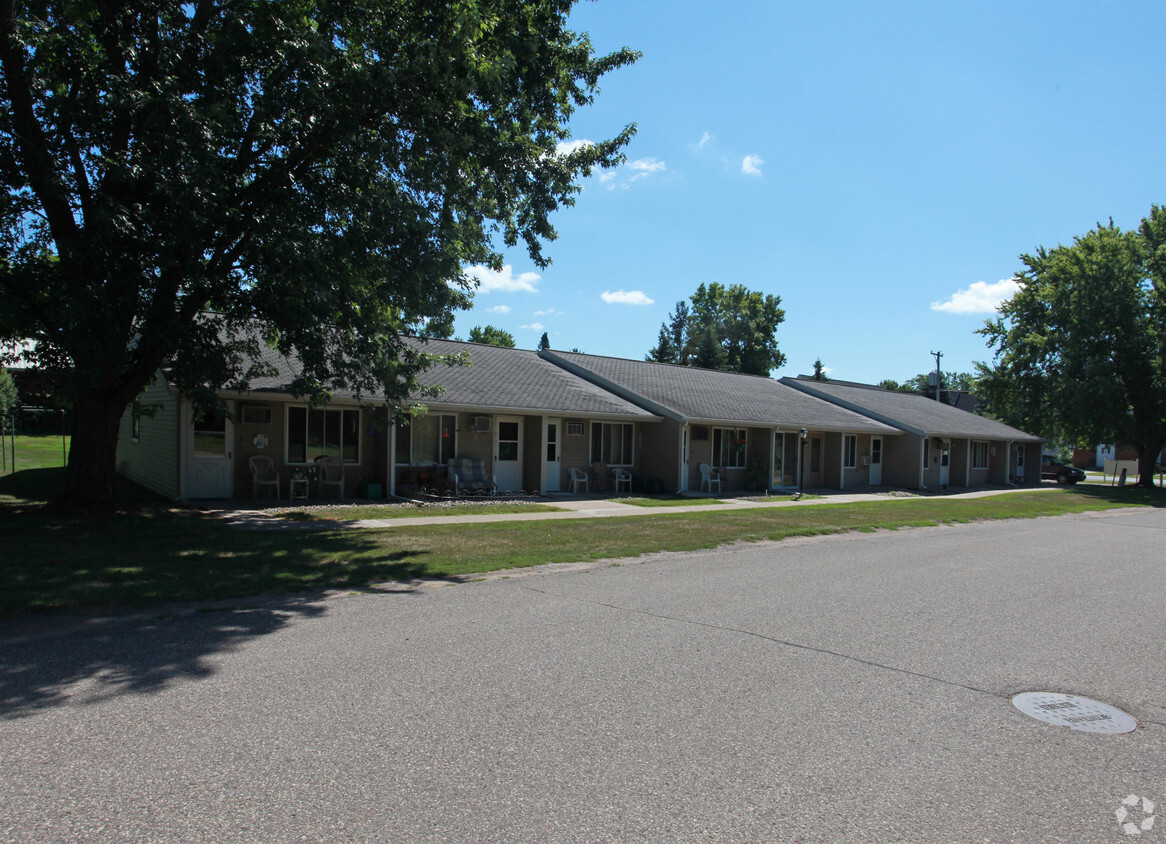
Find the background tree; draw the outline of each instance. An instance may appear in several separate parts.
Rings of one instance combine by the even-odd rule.
[[[42,369],[70,372],[75,421],[65,500],[88,503],[112,498],[118,424],[123,412],[164,363],[178,387],[203,403],[214,402],[214,388],[244,389],[254,373],[244,364],[266,344],[303,363],[295,393],[323,402],[331,386],[402,397],[430,358],[406,350],[399,336],[468,303],[467,265],[502,266],[501,246],[524,244],[535,266],[546,267],[541,243],[555,238],[550,213],[573,202],[581,175],[618,163],[633,126],[612,139],[559,154],[573,110],[591,102],[602,74],[636,60],[629,49],[596,58],[586,37],[566,28],[572,0],[384,0],[295,3],[153,0],[124,5],[82,0],[0,3],[0,299],[0,337],[35,341],[30,360]]]
[[[816,359],[813,365],[812,379],[816,381],[828,381],[829,379],[825,372],[825,367],[820,359]]]
[[[941,372],[941,386],[943,400],[948,401],[947,395],[954,391],[974,392],[976,380],[972,374],[957,372]],[[934,400],[937,387],[931,382],[934,377],[934,371],[917,374],[893,389],[901,391],[919,392]]]
[[[994,367],[981,366],[978,389],[988,401],[989,409],[1009,422],[1049,438],[1069,441],[1081,445],[1107,442],[1133,446],[1138,452],[1140,485],[1152,486],[1155,460],[1166,442],[1166,207],[1154,206],[1136,231],[1123,232],[1111,222],[1075,239],[1072,244],[1021,256],[1026,269],[1019,275],[1020,289],[980,331],[995,351]]]
[[[749,290],[742,285],[725,286],[715,282],[708,285],[702,284],[687,302],[679,302],[660,329],[657,345],[648,352],[646,360],[764,375],[784,365],[786,358],[777,347],[776,330],[786,317],[778,296]]]
[[[511,348],[515,347],[515,342],[513,337],[510,333],[491,325],[473,327],[469,333],[469,342],[487,344],[502,347]]]
[[[543,332],[538,344],[537,349],[539,351],[546,349],[550,349],[549,337],[547,333]]]
[[[11,374],[7,369],[0,367],[0,418],[6,418],[21,404],[17,388]]]

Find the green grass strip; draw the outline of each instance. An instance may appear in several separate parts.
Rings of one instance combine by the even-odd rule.
[[[655,552],[705,549],[740,541],[780,540],[786,537],[970,522],[975,520],[1043,517],[1128,506],[1166,506],[1166,491],[1081,487],[968,499],[908,499],[591,519],[438,525],[375,529],[311,527],[287,530],[240,530],[227,527],[221,519],[193,510],[140,506],[121,513],[86,517],[29,506],[0,506],[0,616],[94,606],[143,606],[167,601],[228,598],[274,592],[364,587],[381,581],[454,576],[548,563],[629,557]]]

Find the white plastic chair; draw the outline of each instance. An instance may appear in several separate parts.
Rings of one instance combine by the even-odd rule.
[[[253,480],[253,497],[258,500],[261,488],[266,487],[274,487],[276,500],[280,500],[280,478],[279,473],[275,471],[273,458],[268,455],[257,455],[250,456],[248,463]]]
[[[334,485],[337,489],[338,497],[343,501],[344,495],[344,465],[340,458],[333,456],[318,457],[321,475],[319,480],[320,494],[323,498],[324,487]]]
[[[621,484],[630,494],[632,483],[632,476],[627,470],[620,468],[614,468],[614,478],[615,488],[618,493],[621,489]]]
[[[571,494],[578,494],[580,485],[581,485],[589,490],[589,479],[587,473],[580,469],[572,467],[568,469],[570,480],[569,486]]]
[[[718,472],[713,472],[711,466],[705,463],[701,463],[699,467],[701,475],[701,484],[700,491],[707,491],[711,494],[713,491],[712,487],[715,483],[717,493],[722,492],[721,480]]]

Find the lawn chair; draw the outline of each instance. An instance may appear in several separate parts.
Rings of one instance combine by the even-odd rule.
[[[317,459],[321,474],[319,480],[320,494],[322,498],[325,486],[335,486],[340,500],[344,499],[344,464],[340,458],[333,456],[324,456]]]
[[[709,464],[701,463],[699,467],[701,475],[701,484],[700,491],[708,491],[711,495],[713,484],[719,494],[722,490],[721,480],[718,472],[714,472]]]
[[[469,493],[485,493],[492,495],[497,494],[497,484],[493,474],[488,474],[485,470],[484,461],[479,458],[453,458],[448,461],[448,470],[449,482],[457,495]]]
[[[626,491],[630,493],[632,488],[632,475],[627,470],[617,467],[614,471],[614,481],[616,492],[620,491],[622,486]]]
[[[587,474],[584,470],[577,468],[568,468],[570,480],[569,486],[571,494],[578,495],[580,486],[589,489],[589,479]]]
[[[248,462],[253,481],[253,497],[258,500],[261,487],[274,487],[276,500],[280,500],[280,475],[275,470],[273,458],[269,455],[257,454],[250,457]]]

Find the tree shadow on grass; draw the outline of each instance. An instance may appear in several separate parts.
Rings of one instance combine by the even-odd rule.
[[[1071,488],[1073,492],[1118,504],[1127,504],[1131,506],[1147,506],[1159,508],[1166,507],[1166,489],[1158,488],[1150,488],[1128,485],[1124,487],[1090,484],[1078,484]]]
[[[330,590],[365,591],[384,581],[406,584],[392,591],[408,591],[407,582],[444,576],[422,550],[383,545],[373,534],[354,530],[293,532],[236,530],[201,512],[180,509],[150,510],[100,517],[28,509],[16,516],[7,508],[0,512],[0,704],[0,718],[21,717],[47,707],[95,702],[120,695],[154,693],[179,680],[204,678],[214,673],[212,655],[232,650],[253,639],[275,633],[299,619],[312,619],[326,612],[322,597]]]

